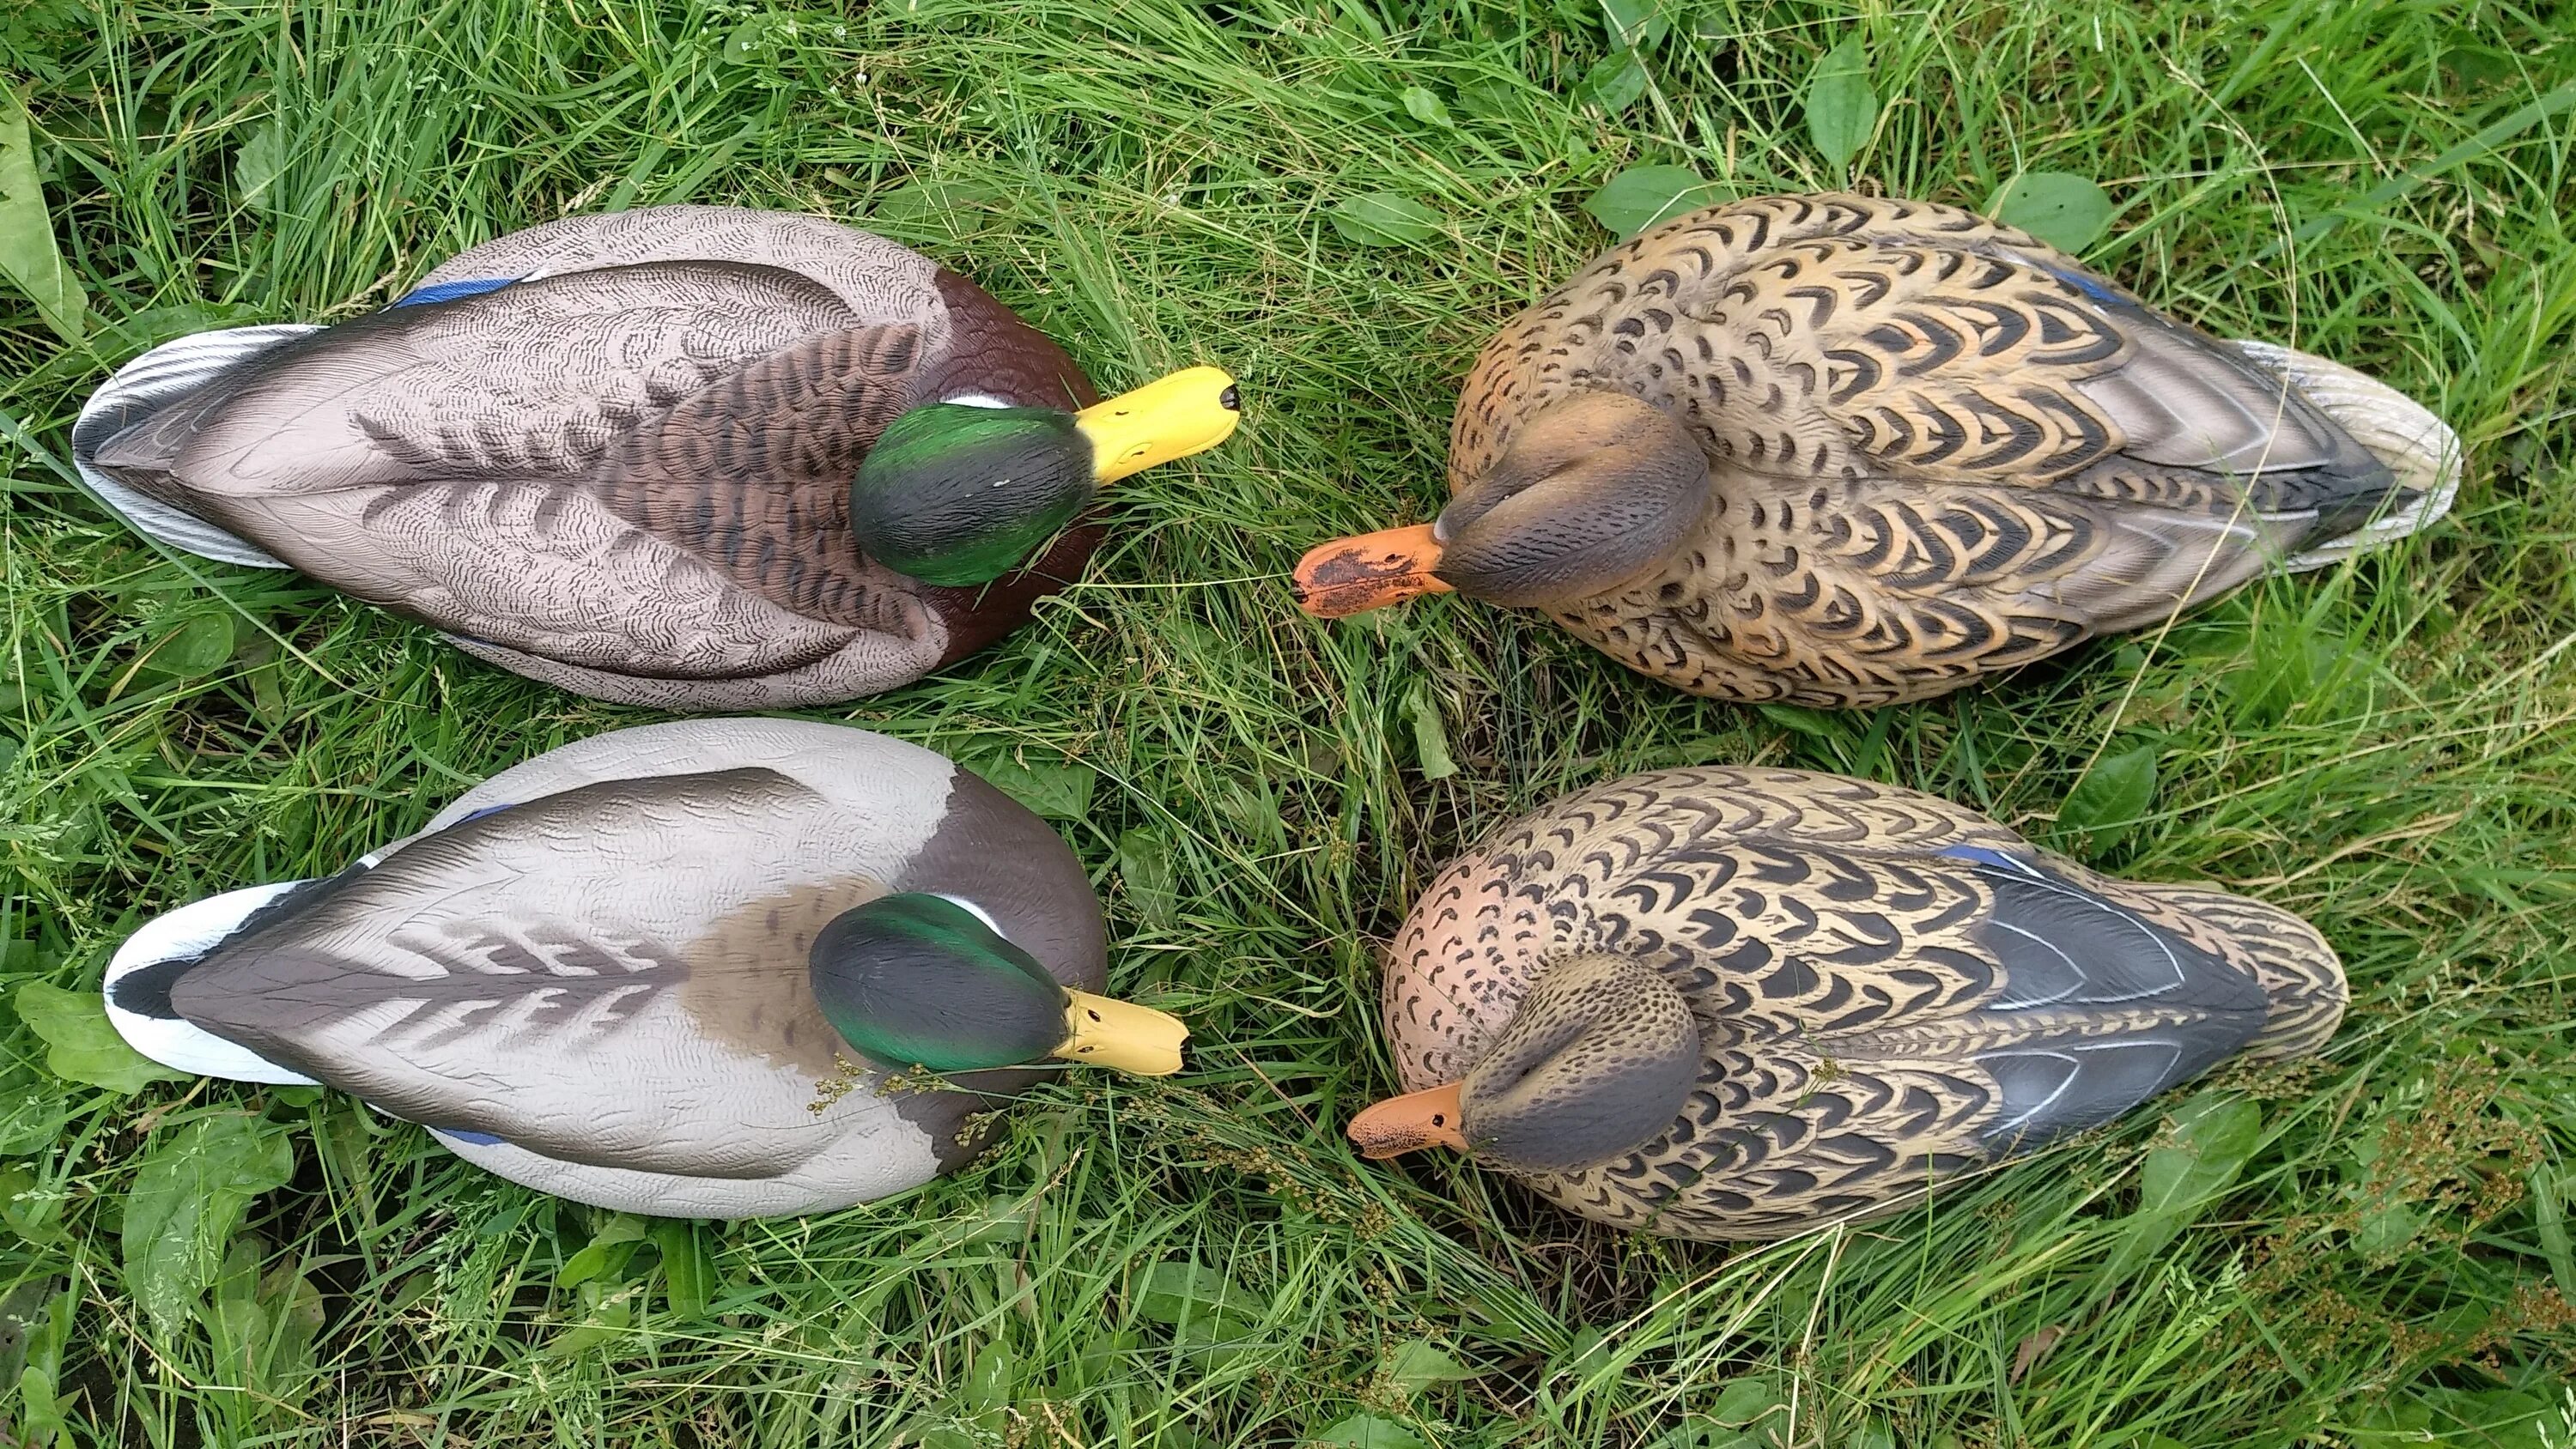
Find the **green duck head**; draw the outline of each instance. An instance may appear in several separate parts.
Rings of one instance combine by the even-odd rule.
[[[850,495],[850,520],[860,549],[889,568],[934,585],[968,588],[1004,576],[1088,507],[1100,486],[1155,464],[1205,450],[1229,436],[1239,418],[1239,397],[1232,377],[1213,367],[1193,367],[1076,413],[1041,407],[997,407],[945,402],[915,406],[892,421],[861,462]]]
[[[947,896],[906,892],[873,900],[833,918],[818,934],[809,956],[812,988],[825,1016],[849,1045],[881,1065],[917,1065],[945,1074],[1033,1064],[1051,1057],[1154,1076],[1179,1071],[1186,1026],[1164,1013],[1063,987],[1028,953],[1002,936],[981,912]]]
[[[1681,994],[1657,972],[1625,956],[1604,953],[1569,958],[1549,968],[1531,988],[1513,1018],[1463,1079],[1378,1102],[1356,1116],[1346,1131],[1365,1156],[1376,1159],[1438,1144],[1465,1151],[1496,1167],[1525,1174],[1568,1173],[1596,1167],[1642,1149],[1669,1133],[1704,1072],[1699,1028]]]

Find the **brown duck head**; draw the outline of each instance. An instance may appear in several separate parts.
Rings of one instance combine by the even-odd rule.
[[[1566,1173],[1600,1165],[1646,1148],[1667,1134],[1703,1075],[1701,1040],[1695,1018],[1679,992],[1657,972],[1627,957],[1605,953],[1570,958],[1552,967],[1535,983],[1501,1034],[1461,1080],[1379,1102],[1354,1117],[1346,1132],[1366,1157],[1379,1159],[1438,1144],[1462,1150],[1499,1169],[1527,1174]]]
[[[1593,390],[1574,393],[1529,417],[1488,472],[1464,486],[1434,524],[1341,539],[1309,551],[1294,572],[1300,607],[1319,617],[1338,617],[1396,603],[1423,593],[1453,591],[1496,604],[1557,609],[1616,590],[1655,571],[1686,545],[1709,503],[1708,458],[1692,435],[1665,410],[1625,393]]]

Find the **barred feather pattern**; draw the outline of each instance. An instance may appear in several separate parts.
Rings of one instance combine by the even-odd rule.
[[[2040,850],[1999,824],[1924,793],[1840,777],[1785,770],[1701,768],[1639,774],[1578,792],[1503,828],[1443,872],[1415,907],[1390,951],[1382,1011],[1406,1089],[1460,1080],[1493,1046],[1535,983],[1555,962],[1620,953],[1662,974],[1690,1005],[1702,1038],[1702,1081],[1666,1134],[1639,1152],[1580,1172],[1525,1176],[1540,1195],[1591,1220],[1694,1239],[1760,1240],[1901,1208],[1934,1186],[2102,1120],[2239,1050],[2270,1056],[2314,1049],[2340,1020],[2345,988],[2336,956],[2308,924],[2276,908],[2207,888],[2118,882]],[[2036,1060],[2081,1062],[2033,1109],[2029,1070]],[[2033,892],[2070,902],[2073,915],[2029,912]]]
[[[1863,707],[1937,695],[1990,672],[2048,657],[2094,635],[2142,626],[2243,583],[2293,550],[2405,497],[2387,468],[2274,372],[2168,318],[2026,233],[1938,204],[1821,194],[1744,200],[1675,219],[1620,245],[1504,329],[1471,372],[1453,422],[1449,483],[1460,492],[1492,468],[1529,417],[1578,390],[1627,391],[1681,420],[1706,451],[1717,487],[1697,536],[1651,576],[1554,612],[1564,628],[1637,670],[1703,696]]]

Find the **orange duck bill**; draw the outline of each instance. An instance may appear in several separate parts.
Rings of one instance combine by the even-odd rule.
[[[1465,1152],[1469,1146],[1461,1130],[1461,1084],[1455,1082],[1377,1102],[1353,1117],[1345,1132],[1366,1159],[1381,1160],[1432,1146],[1445,1146]]]
[[[1293,572],[1295,594],[1302,610],[1318,618],[1341,618],[1398,603],[1421,594],[1451,592],[1453,587],[1434,575],[1443,551],[1428,524],[1338,539],[1308,551]]]

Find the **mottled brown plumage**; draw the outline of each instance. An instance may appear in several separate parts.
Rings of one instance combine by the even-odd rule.
[[[2165,316],[2028,234],[1940,205],[1826,194],[1745,200],[1671,220],[1614,249],[1502,330],[1467,379],[1453,424],[1449,477],[1455,500],[1428,538],[1314,552],[1300,577],[1321,613],[1371,606],[1367,578],[1398,595],[1435,587],[1548,611],[1568,630],[1640,672],[1715,698],[1864,706],[1927,697],[2211,598],[2284,561],[2305,567],[2422,525],[2448,505],[2457,443],[2430,415],[2365,377],[2286,349],[2219,342]]]
[[[1399,1099],[1362,1115],[1352,1133],[1379,1154],[1455,1133],[1480,1157],[1566,1209],[1606,1223],[1707,1240],[1765,1239],[1898,1208],[1931,1186],[2104,1121],[2232,1056],[2278,1057],[2316,1050],[2338,1024],[2347,993],[2334,952],[2290,913],[2204,886],[2119,882],[2034,847],[2006,828],[1929,795],[1870,782],[1788,770],[1700,768],[1636,775],[1575,793],[1502,829],[1441,873],[1394,941],[1384,984],[1385,1021],[1402,1084],[1434,1107],[1404,1123]]]
[[[894,243],[812,216],[681,205],[549,223],[472,248],[433,271],[403,304],[329,329],[267,328],[189,338],[137,361],[83,414],[75,451],[103,494],[149,532],[232,561],[285,564],[446,631],[475,655],[584,694],[689,709],[824,704],[900,684],[982,645],[1024,620],[1032,600],[1073,578],[1099,535],[1071,529],[1019,572],[982,589],[936,588],[872,562],[852,538],[846,502],[854,471],[879,433],[909,407],[952,398],[1072,410],[1098,397],[1065,353],[967,280]]]

